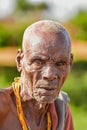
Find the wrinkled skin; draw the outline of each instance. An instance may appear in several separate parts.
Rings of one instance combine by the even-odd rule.
[[[37,36],[36,37],[36,39],[40,39],[38,40],[40,41],[36,40],[36,43],[33,43],[35,40],[32,40],[32,45],[31,44],[29,48],[29,42],[27,48],[28,51],[23,53],[25,54],[24,55],[21,62],[22,62],[21,69],[22,67],[22,76],[21,80],[22,84],[25,84],[23,91],[24,93],[24,89],[26,89],[28,93],[25,95],[24,95],[26,99],[23,100],[29,100],[26,98],[30,96],[27,96],[29,95],[36,100],[41,103],[49,103],[53,102],[58,95],[62,86],[62,85],[66,78],[70,70],[70,63],[71,59],[70,50],[68,47],[68,44],[66,44],[66,39],[62,38],[65,37],[59,34],[60,35],[53,34],[41,34],[39,33],[38,35],[34,34],[33,37]],[[44,36],[47,35],[47,37]],[[29,88],[29,92],[28,90]],[[21,93],[22,95],[22,92]]]
[[[21,83],[20,94],[22,101],[22,105],[25,117],[29,124],[32,130],[46,130],[47,122],[46,115],[49,104],[53,103],[58,95],[63,85],[63,84],[67,77],[70,71],[70,68],[72,63],[73,57],[71,53],[70,42],[68,35],[66,32],[59,32],[55,31],[55,29],[51,31],[53,27],[51,25],[48,29],[43,24],[38,24],[38,29],[35,24],[35,30],[33,26],[25,32],[23,42],[23,50],[19,50],[17,55],[16,60],[18,71],[21,71]],[[16,105],[14,105],[15,103],[15,98],[12,90],[8,90],[8,94],[10,98],[8,101],[10,102],[11,106],[10,105],[5,106],[5,108],[8,106],[10,107],[10,111],[6,109],[5,110],[7,115],[9,115],[5,117],[2,113],[3,122],[2,120],[2,126],[0,123],[0,130],[22,130],[19,121],[17,117]],[[10,126],[10,122],[14,122],[14,127]],[[14,118],[13,117],[13,113],[15,113]],[[6,127],[8,124],[8,128]]]

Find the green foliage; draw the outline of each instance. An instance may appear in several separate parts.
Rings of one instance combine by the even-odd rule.
[[[5,24],[7,23],[0,23],[0,47],[11,46],[16,46],[20,47],[22,42],[23,33],[26,27],[30,25],[31,23],[32,25],[33,20],[28,20],[30,21],[22,22],[24,21],[20,22],[20,21],[16,23],[14,22],[13,24],[12,22],[10,23]]]
[[[42,9],[43,10],[47,8],[48,8],[46,4],[47,3],[42,2],[37,4],[34,4],[30,2],[28,2],[25,0],[17,0],[17,5],[16,10],[14,14],[14,18],[13,21],[10,19],[6,20],[8,21],[0,22],[0,47],[9,46],[21,46],[22,39],[24,30],[25,30],[25,28],[34,22],[37,21],[37,14],[38,16],[38,20],[39,18],[39,12],[40,14]],[[38,11],[38,15],[37,13]],[[32,12],[29,12],[30,11]]]
[[[85,40],[86,42],[87,38],[87,11],[81,11],[77,14],[79,15],[77,15],[72,19],[70,21],[77,29],[75,33],[76,33],[76,38],[80,40]]]
[[[23,28],[20,28],[18,31],[18,29],[13,26],[15,25],[9,26],[11,25],[5,26],[4,24],[0,24],[0,29],[1,27],[0,32],[0,45],[1,47],[8,46],[14,46],[19,45],[20,41],[19,40],[19,36],[21,40],[22,37],[21,34]]]
[[[17,67],[0,67],[0,76],[1,74],[0,79],[0,88],[7,87],[7,86],[11,86],[12,82],[14,81],[14,77],[17,77],[15,76],[19,77],[20,74],[19,73],[16,68]]]
[[[85,130],[87,130],[87,112],[85,111],[84,110],[82,107],[77,107],[71,104],[71,109],[73,117],[74,125],[75,130],[83,130],[83,127],[84,129]],[[84,127],[84,126],[85,126],[86,127]]]
[[[24,11],[25,12],[30,10],[34,11],[35,10],[43,10],[48,8],[47,4],[44,2],[43,2],[36,4],[30,2],[25,0],[17,0],[17,10],[20,11]]]
[[[33,5],[24,0],[16,0],[18,1],[17,4],[17,10],[20,10],[25,11],[33,9]]]
[[[79,107],[80,106],[81,106],[85,109],[87,108],[86,99],[87,101],[86,97],[87,99],[87,61],[76,61],[73,65],[72,70],[65,84],[64,85],[63,90],[67,91],[68,92],[70,97],[73,104]]]
[[[14,41],[16,37],[14,37],[14,34],[12,37],[12,28],[9,28],[9,26],[7,26],[2,23],[0,25],[0,46],[5,46],[14,44]],[[14,29],[13,28],[13,30],[14,30]],[[9,31],[8,32],[8,30],[9,30]]]

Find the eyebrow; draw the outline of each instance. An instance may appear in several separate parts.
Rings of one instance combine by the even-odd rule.
[[[61,57],[63,58],[60,57],[56,58],[60,61],[64,61],[68,62],[70,60],[66,57]]]
[[[30,60],[40,59],[43,60],[48,60],[48,57],[40,55],[35,55],[31,56]]]

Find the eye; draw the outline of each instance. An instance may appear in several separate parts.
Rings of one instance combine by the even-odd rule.
[[[33,61],[33,65],[34,64],[38,66],[45,64],[44,63],[44,61],[40,59],[36,59]]]
[[[60,62],[56,62],[55,65],[58,66],[62,66],[66,65],[66,62],[64,61],[58,61]]]

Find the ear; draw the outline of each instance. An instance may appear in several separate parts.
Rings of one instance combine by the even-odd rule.
[[[23,56],[23,51],[20,49],[19,48],[17,54],[16,59],[16,63],[18,71],[21,72],[22,68],[22,61],[21,63]]]
[[[71,52],[70,59],[70,67],[72,67],[73,61],[73,54]]]

